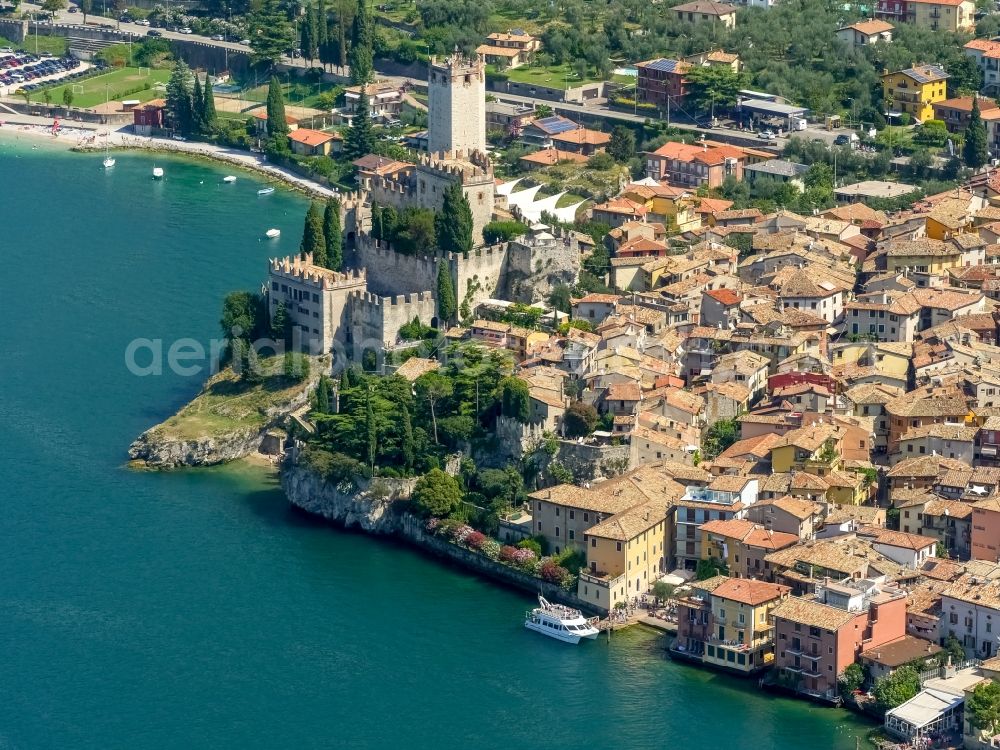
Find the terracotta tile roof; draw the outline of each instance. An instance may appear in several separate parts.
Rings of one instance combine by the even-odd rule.
[[[721,16],[732,14],[736,12],[737,8],[733,5],[717,2],[713,0],[693,0],[695,1],[675,6],[670,9],[675,12],[688,12],[702,14]]]
[[[794,497],[790,495],[783,495],[785,496],[771,499],[761,500],[756,503],[754,507],[772,506],[779,509],[800,520],[804,520],[820,512],[822,507],[821,505],[813,501]]]
[[[607,387],[605,395],[605,400],[620,401],[639,401],[641,398],[641,389],[639,384],[632,382],[626,383],[613,383]]]
[[[856,30],[863,34],[873,35],[889,31],[895,28],[891,23],[875,19],[859,22],[846,26],[838,30],[852,29]]]
[[[984,607],[1000,609],[1000,579],[984,582],[979,577],[967,576],[960,579],[944,590],[941,596],[946,596],[957,600]]]
[[[959,418],[965,417],[969,411],[968,406],[964,399],[954,396],[932,396],[921,398],[911,392],[885,403],[885,411],[895,417],[940,417],[951,416]]]
[[[651,501],[628,509],[622,512],[618,513],[585,531],[585,535],[618,540],[627,541],[632,539],[665,520],[667,511],[667,504],[663,502],[655,502]]]
[[[293,141],[312,147],[318,146],[331,141],[344,139],[337,133],[329,133],[311,129],[304,128],[300,128],[288,133],[288,138]]]
[[[440,368],[440,361],[416,357],[411,357],[396,370],[395,374],[400,376],[412,382],[422,375]]]
[[[701,198],[699,204],[695,210],[700,213],[716,213],[724,211],[730,208],[734,203],[728,200],[707,198]]]
[[[892,467],[887,474],[888,478],[905,477],[920,477],[933,478],[943,474],[949,469],[956,469],[961,470],[966,469],[967,465],[956,459],[945,458],[941,456],[926,455],[905,459]]]
[[[770,583],[760,580],[740,578],[731,578],[712,590],[713,596],[755,607],[762,604],[784,597],[790,592],[790,588],[781,584]]]
[[[920,659],[926,659],[942,651],[941,647],[927,640],[910,635],[906,635],[902,638],[866,651],[862,652],[861,657],[869,661],[892,668],[898,667]]]
[[[918,551],[936,544],[936,539],[919,535],[886,529],[880,529],[875,534],[875,540],[877,543],[900,548]]]
[[[528,494],[533,500],[547,502],[565,507],[610,514],[619,513],[639,503],[634,496],[624,493],[605,492],[598,487],[587,489],[571,485],[563,484]]]
[[[780,438],[776,433],[765,433],[754,437],[738,440],[719,455],[728,458],[732,458],[740,456],[751,455],[759,458],[763,458],[769,455],[771,446]]]
[[[722,304],[728,306],[733,306],[738,304],[742,301],[742,297],[736,292],[730,289],[714,289],[705,291],[704,294],[712,298]]]
[[[813,600],[796,597],[790,597],[774,608],[771,613],[774,618],[813,627],[817,627],[830,631],[836,631],[852,622],[859,614],[846,611]]]
[[[581,145],[591,145],[600,146],[608,144],[611,138],[610,134],[605,133],[584,128],[579,129],[553,135],[552,140]]]
[[[551,166],[566,161],[576,163],[586,163],[589,157],[573,152],[565,151],[554,148],[546,148],[520,157],[520,161],[547,166]]]

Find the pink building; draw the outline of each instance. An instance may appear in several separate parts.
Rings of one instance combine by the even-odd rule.
[[[973,506],[971,540],[971,555],[973,559],[984,560],[991,562],[1000,562],[1000,499],[994,497],[977,502]]]
[[[849,665],[856,661],[861,652],[902,639],[906,633],[906,597],[902,591],[880,587],[870,581],[854,581],[846,584],[828,583],[818,587],[814,598],[790,597],[772,610],[775,627],[775,667],[780,677],[794,684],[798,692],[813,696],[832,699],[837,695],[838,679]]]

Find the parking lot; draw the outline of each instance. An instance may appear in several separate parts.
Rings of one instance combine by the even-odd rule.
[[[32,92],[46,87],[56,82],[70,82],[89,74],[90,65],[72,57],[58,58],[51,56],[8,50],[0,51],[0,94],[11,96],[22,91]]]

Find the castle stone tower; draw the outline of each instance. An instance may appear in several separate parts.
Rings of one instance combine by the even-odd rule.
[[[470,61],[458,52],[440,62],[435,58],[431,59],[428,87],[429,91],[429,119],[428,149],[432,155],[439,152],[462,152],[467,155],[477,151],[484,153],[486,148],[485,83],[485,67],[482,57],[478,56]]]

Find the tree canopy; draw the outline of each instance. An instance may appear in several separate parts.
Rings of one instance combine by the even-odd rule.
[[[473,248],[473,218],[470,206],[459,184],[454,182],[445,191],[441,210],[437,214],[435,220],[435,231],[439,248],[447,252],[468,253]]]
[[[456,479],[436,467],[418,480],[413,492],[413,502],[420,513],[426,516],[442,518],[446,517],[456,510],[462,499],[461,490]]]

